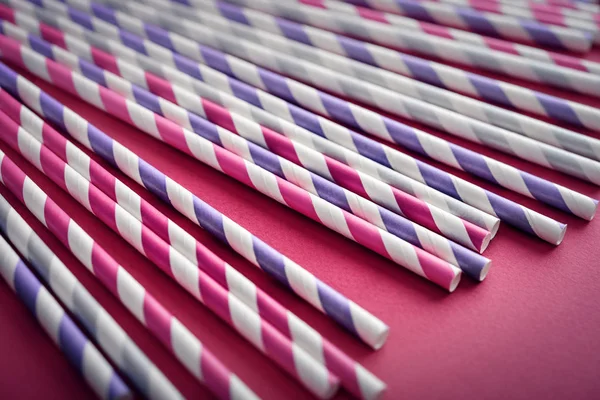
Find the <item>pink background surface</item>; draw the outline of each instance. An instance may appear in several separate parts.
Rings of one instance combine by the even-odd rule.
[[[212,205],[385,321],[391,328],[389,339],[381,351],[373,352],[197,226],[153,198],[120,173],[116,175],[232,265],[389,384],[384,398],[452,399],[462,397],[485,399],[532,399],[599,398],[600,382],[600,222],[588,223],[471,177],[467,179],[569,224],[567,235],[562,245],[555,248],[504,224],[485,254],[495,262],[487,279],[479,285],[465,278],[452,296],[408,271],[254,191],[34,78],[44,89]],[[1,142],[0,147],[15,162],[164,304],[260,396],[266,399],[310,398],[309,393],[182,290],[109,229]],[[68,364],[6,284],[0,282],[0,399],[39,399],[89,398],[93,395],[74,369]],[[174,383],[186,397],[202,398],[211,396],[79,263],[0,185],[0,191]],[[478,146],[453,138],[455,142],[598,198],[599,188],[540,167],[483,149]],[[538,89],[597,106],[599,102],[538,86]],[[587,57],[600,60],[600,50]],[[343,390],[336,398],[350,398]]]

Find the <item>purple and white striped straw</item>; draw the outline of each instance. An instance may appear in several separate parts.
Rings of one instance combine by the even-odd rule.
[[[7,242],[0,234],[0,273],[5,281],[34,316],[46,333],[59,348],[71,364],[75,367],[98,397],[102,399],[113,400],[130,399],[132,395],[129,389],[109,363],[95,346],[78,327],[58,302],[31,271]],[[6,156],[0,151],[0,162]],[[0,203],[7,201],[0,195]]]

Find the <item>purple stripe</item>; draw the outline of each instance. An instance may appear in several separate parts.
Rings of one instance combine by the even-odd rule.
[[[130,84],[131,91],[134,97],[135,101],[139,103],[143,107],[144,107],[157,114],[163,115],[158,98],[152,94],[141,88],[133,84]]]
[[[361,129],[361,127],[357,122],[349,106],[349,103],[343,101],[338,98],[332,96],[320,91],[317,91],[320,99],[324,106],[324,107],[327,112],[329,117],[336,120],[344,121],[344,123],[352,127],[357,129]]]
[[[354,324],[348,300],[328,286],[319,280],[316,280],[318,294],[326,314],[331,317],[359,338],[359,335]]]
[[[462,199],[455,186],[450,175],[442,172],[438,169],[423,162],[417,161],[417,164],[422,177],[427,185],[440,191],[461,201]]]
[[[43,112],[45,118],[50,120],[60,127],[63,131],[67,131],[64,121],[64,111],[63,106],[45,93],[41,92],[40,95],[40,105]]]
[[[94,125],[88,124],[87,130],[88,132],[88,138],[91,146],[94,152],[99,155],[104,159],[110,162],[114,166],[118,168],[117,164],[114,158],[114,141],[109,137],[105,134],[98,130]]]
[[[293,119],[294,123],[322,137],[326,137],[322,129],[317,117],[313,114],[297,106],[288,104],[288,109]]]
[[[514,108],[514,106],[503,90],[499,85],[499,82],[495,82],[489,79],[471,74],[467,74],[470,82],[475,88],[477,92],[484,100],[497,103],[509,107]]]
[[[202,45],[198,45],[201,54],[205,62],[208,66],[224,73],[230,76],[234,76],[234,75],[230,68],[225,54],[221,52]]]
[[[15,267],[13,282],[15,290],[17,294],[32,313],[37,316],[36,309],[36,303],[37,297],[41,288],[41,284],[33,274],[23,262],[20,258]]]
[[[460,7],[455,10],[462,18],[472,30],[480,33],[484,33],[488,35],[497,37],[502,36],[497,30],[493,24],[483,15],[479,12],[473,9]]]
[[[116,17],[116,11],[112,9],[97,3],[92,3],[91,5],[92,13],[96,15],[102,19],[114,25],[119,26],[118,21]]]
[[[416,3],[404,1],[398,1],[398,5],[402,8],[404,14],[412,18],[413,18],[434,23],[438,23],[421,4]]]
[[[4,63],[0,61],[0,85],[6,90],[14,97],[20,97],[17,87],[17,83],[18,75],[14,71],[7,67]]]
[[[250,25],[248,21],[241,8],[231,5],[226,3],[218,2],[217,7],[222,15],[229,19],[246,25]]]
[[[536,235],[529,222],[523,209],[515,203],[507,201],[504,199],[490,192],[486,191],[487,197],[496,215],[502,220],[532,235]]]
[[[204,81],[203,77],[196,63],[187,58],[177,54],[172,53],[172,57],[175,67],[186,74],[202,81]]]
[[[288,38],[308,45],[312,45],[311,41],[309,37],[304,30],[302,26],[280,18],[275,18],[275,20],[283,34]]]
[[[171,203],[167,193],[166,186],[166,179],[165,175],[146,162],[138,158],[139,162],[139,173],[144,186],[145,187],[154,194],[166,202]]]
[[[148,55],[143,40],[139,37],[129,32],[123,30],[119,30],[120,41],[126,46],[144,55]]]
[[[103,70],[92,64],[83,60],[79,60],[79,67],[83,75],[93,81],[101,85],[106,87],[107,85]]]
[[[394,141],[411,150],[420,154],[427,155],[426,151],[423,148],[414,130],[406,125],[400,124],[388,118],[383,118],[386,129]]]
[[[559,48],[565,50],[569,50],[551,30],[540,24],[533,21],[529,21],[524,19],[520,20],[520,24],[528,33],[534,40],[538,44],[545,44],[543,45]]]
[[[370,52],[366,47],[365,42],[360,41],[344,37],[340,35],[335,35],[338,42],[343,48],[345,52],[350,58],[366,63],[370,65],[378,65]]]
[[[280,177],[281,178],[286,179],[285,174],[284,174],[279,160],[276,155],[248,141],[247,142],[248,150],[249,150],[253,163],[270,172]]]
[[[234,96],[239,98],[257,107],[262,108],[260,99],[257,90],[251,86],[244,83],[234,78],[229,77],[228,80],[229,86]]]
[[[319,197],[349,212],[353,212],[352,211],[342,188],[336,184],[333,183],[321,177],[311,173],[313,183]]]
[[[83,26],[90,30],[94,30],[94,25],[92,21],[93,17],[87,14],[71,8],[69,7],[67,11],[70,19]]]
[[[430,63],[418,58],[409,56],[403,56],[402,59],[411,72],[411,76],[419,80],[444,88],[447,86],[442,82],[437,73]]]
[[[143,25],[145,33],[149,40],[153,42],[163,46],[176,52],[176,50],[168,34],[168,32],[161,28],[154,25],[148,24]]]
[[[258,263],[263,270],[269,274],[269,275],[288,287],[291,287],[287,277],[283,256],[265,243],[256,237],[252,236],[253,249]],[[337,318],[333,315],[329,315],[335,318],[337,321]],[[319,282],[317,279],[317,285]]]
[[[451,145],[450,147],[453,154],[463,170],[487,180],[496,184],[499,184],[495,177],[491,172],[483,156],[469,150],[457,146]]]
[[[285,79],[278,75],[266,70],[261,68],[257,68],[262,81],[268,91],[285,100],[295,102],[295,99],[285,81]]]
[[[551,205],[566,212],[570,212],[570,211],[557,187],[549,182],[540,179],[527,173],[522,172],[520,174],[530,192],[534,198],[547,204],[551,204]]]
[[[87,343],[87,339],[82,334],[80,330],[78,329],[70,318],[65,318],[64,313],[59,326],[59,344],[64,353],[79,371],[84,371],[83,366],[83,360],[84,350]]]
[[[50,59],[55,59],[51,47],[44,41],[38,37],[33,35],[29,34],[28,39],[29,44],[32,49]]]
[[[223,215],[209,205],[198,198],[199,197],[193,196],[193,202],[194,210],[197,221],[201,227],[225,243],[230,244],[226,237],[223,225]]]
[[[536,93],[536,98],[540,103],[549,117],[568,122],[581,128],[585,127],[584,125],[578,116],[570,106],[567,101],[559,98],[541,93]]]

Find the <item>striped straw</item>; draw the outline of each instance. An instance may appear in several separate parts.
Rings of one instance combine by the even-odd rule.
[[[28,177],[4,153],[0,151],[0,180],[69,250],[91,272],[116,296],[135,317],[155,335],[196,378],[205,383],[219,399],[257,399],[256,395],[234,375],[207,349],[197,339],[183,324],[170,313],[136,280],[101,247]]]
[[[95,299],[71,272],[6,200],[0,195],[0,229],[5,236],[30,264],[44,282],[81,324],[114,364],[125,374],[142,394],[149,399],[183,399],[183,396],[132,340],[121,327]],[[6,93],[0,89],[0,103],[3,107]],[[17,103],[12,97],[9,101]]]
[[[252,344],[280,366],[319,398],[329,398],[336,392],[338,383],[337,378],[329,374],[324,367],[284,336],[269,323],[265,322],[251,309],[234,296],[230,296],[226,290],[194,265],[178,251],[167,244],[158,236],[64,162],[3,113],[0,113],[1,139],[23,156],[82,205],[146,257],[153,262],[180,285],[238,332]]]
[[[2,57],[92,104],[154,137],[257,190],[264,194],[380,254],[452,292],[456,287],[460,279],[461,272],[458,268],[391,234],[303,190],[254,164],[248,162],[231,152],[121,96],[62,66],[25,48],[5,37],[0,37],[0,45]],[[307,178],[298,175],[298,180]]]
[[[390,330],[384,323],[368,312],[336,291],[222,214],[202,201],[187,190],[102,132],[36,86],[4,65],[0,63],[0,84],[14,96],[19,98],[39,114],[61,127],[81,144],[102,157],[126,175],[167,203],[171,205],[192,221],[229,245],[237,252],[275,278],[316,308],[326,314],[374,348],[381,348]]]
[[[308,25],[293,25],[280,18],[261,28],[276,33],[280,30],[291,39],[326,49],[348,57],[442,87],[507,107],[521,110],[594,130],[600,130],[600,114],[597,109],[516,85],[488,78],[481,75],[409,55],[384,47],[375,45],[369,42],[383,42],[415,52],[425,52],[432,57],[445,57],[446,61],[453,63],[462,63],[461,58],[455,57],[456,52],[436,51],[438,38],[434,38],[434,43],[428,44],[412,39],[412,31],[409,38],[398,42],[396,35],[369,33],[365,21],[356,18],[362,27],[360,31],[353,32],[351,24],[336,25],[334,17],[342,14],[329,12],[312,7],[305,6],[302,13],[285,13],[278,8],[295,6],[281,3],[277,9],[268,7],[261,1],[241,4],[253,8],[261,6],[261,10],[271,14],[276,14]],[[354,40],[345,36],[314,28],[321,28],[361,38],[368,41]],[[394,31],[398,29],[377,24],[377,30]],[[309,19],[308,11],[312,14],[317,13],[318,18]],[[598,96],[598,91],[587,94]],[[415,48],[406,48],[413,43]],[[348,18],[353,17],[341,15]]]
[[[524,20],[515,17],[481,12],[462,7],[425,1],[399,0],[350,0],[354,4],[364,6],[372,6],[378,9],[383,6],[386,12],[393,8],[392,12],[412,18],[423,20],[441,25],[450,26],[483,34],[538,46],[545,46],[567,51],[586,53],[592,45],[593,37],[591,33],[569,28],[548,25],[534,21]],[[238,0],[231,0],[231,2],[238,3]],[[306,0],[297,0],[302,3]]]
[[[345,84],[349,79],[340,78],[338,74],[335,79],[342,82],[338,85],[328,79],[317,78],[320,72],[310,73],[311,67],[305,68],[309,77],[299,75],[300,79],[326,83],[335,88],[354,87],[367,81],[398,93],[427,102],[475,119],[522,134],[533,139],[582,155],[595,160],[600,160],[600,140],[559,127],[461,95],[410,79],[388,71],[370,66],[338,55],[255,29],[250,29],[241,24],[228,22],[223,18],[216,17],[219,8],[211,7],[208,13],[171,3],[167,0],[142,0],[158,8],[162,8],[180,17],[191,18],[207,26],[264,46],[277,51],[327,68],[355,78],[352,82]],[[229,9],[227,13],[220,12],[233,20],[249,20],[236,17],[244,14],[241,8]],[[430,119],[417,114],[418,122],[428,123]],[[490,131],[484,124],[478,124],[484,128],[475,130]],[[502,131],[496,130],[491,134],[502,135]],[[364,93],[362,89],[352,93]],[[377,100],[377,93],[373,93],[373,97]],[[254,25],[260,29],[255,20]],[[163,16],[165,11],[159,10]],[[522,146],[515,143],[516,148]],[[415,108],[406,107],[411,111]],[[196,30],[196,24],[191,31]]]
[[[562,59],[572,60],[580,60],[575,57],[553,53],[549,51],[485,36],[461,30],[428,23],[390,13],[382,12],[333,0],[303,0],[302,3],[309,4],[334,12],[338,12],[351,15],[366,20],[384,24],[403,30],[411,30],[416,25],[418,30],[430,35],[435,35],[443,38],[442,45],[436,41],[437,46],[433,49],[437,58],[444,58],[444,53],[452,52],[454,59],[459,59],[461,64],[538,83],[546,83],[550,85],[581,92],[586,90],[584,85],[598,83],[597,77],[557,65],[548,64],[545,60],[551,55],[557,56]],[[545,58],[541,61],[525,58],[514,54],[517,47],[521,47],[524,53],[542,54]],[[202,0],[192,0],[197,4]],[[576,65],[581,63],[577,61]]]
[[[596,10],[591,9],[586,11],[578,9],[574,7],[568,7],[552,4],[551,3],[545,4],[538,3],[531,1],[516,3],[504,0],[486,0],[486,2],[503,6],[508,5],[522,9],[526,9],[536,13],[538,12],[548,14],[558,15],[566,18],[570,18],[596,22],[600,21],[600,10],[596,9]]]
[[[600,12],[600,6],[596,4],[590,4],[593,2],[581,2],[569,0],[529,0],[526,4],[533,4],[541,6],[556,7],[562,9],[567,9],[580,10],[588,12],[596,13]],[[505,2],[511,4],[519,4],[523,3],[522,0],[502,0]]]
[[[371,157],[380,163],[408,175],[412,178],[498,217],[523,231],[537,236],[553,244],[558,244],[564,236],[566,226],[536,212],[438,169],[356,133],[317,115],[313,114],[260,90],[254,88],[179,55],[169,50],[124,31],[113,35],[108,24],[94,18],[93,22],[100,27],[104,37],[110,37],[122,44],[151,57],[155,60],[176,68],[195,78],[206,82],[230,94],[235,95],[287,120],[302,126],[353,151]],[[43,19],[87,40],[91,37],[85,34],[86,30],[61,17],[55,18],[46,12],[41,12],[38,16]],[[117,51],[116,47],[110,45],[110,41],[106,39],[93,42],[109,51]]]
[[[117,373],[95,346],[77,326],[57,301],[30,270],[2,236],[0,236],[0,273],[6,282],[34,316],[47,334],[59,348],[71,364],[75,367],[99,398],[104,399],[127,399],[132,397],[130,390],[117,374]],[[0,202],[5,202],[4,198],[0,195]]]
[[[600,69],[599,63],[560,53],[534,47],[510,41],[491,37],[459,29],[451,28],[390,13],[385,13],[357,5],[349,9],[350,4],[345,4],[344,8],[363,18],[410,29],[468,44],[523,57],[532,60],[592,73],[597,73]],[[327,5],[329,9],[329,3],[315,1],[307,4],[317,4],[321,7]],[[335,6],[340,7],[340,3],[336,1]],[[225,7],[230,5],[223,3]]]
[[[355,40],[306,25],[295,24],[280,18],[272,17],[262,23],[260,29],[268,29],[272,32],[280,35],[279,30],[289,38],[318,47],[373,65],[438,86],[507,107],[517,109],[594,130],[600,130],[600,112],[594,108],[507,83],[491,79],[455,68],[403,54],[387,48]],[[34,12],[33,6],[20,0],[0,0],[25,12]],[[97,22],[87,22],[84,27],[94,30]],[[70,18],[55,2],[53,9]],[[101,26],[104,33],[110,31]]]
[[[569,16],[563,13],[549,12],[545,10],[522,7],[500,3],[496,1],[484,0],[486,1],[476,0],[429,0],[431,1],[463,7],[479,11],[483,13],[490,13],[515,17],[550,25],[561,26],[591,32],[594,36],[596,43],[598,39],[598,23],[594,19]],[[582,15],[590,15],[584,13]]]
[[[249,148],[249,151],[238,152],[240,156],[250,155],[249,161],[259,160],[257,164],[267,167],[273,172],[284,171],[283,177],[296,183],[299,176],[306,175],[310,184],[302,184],[306,190],[335,204],[361,217],[402,238],[459,267],[476,279],[481,280],[490,265],[488,260],[390,212],[329,182],[307,173],[282,159],[274,159],[273,155],[260,150],[248,143],[231,145],[234,139],[218,129],[213,135],[207,135],[205,130],[197,129],[204,124],[197,116],[124,81],[113,74],[102,70],[57,47],[53,47],[34,37],[31,46],[63,64],[127,97],[134,102],[145,97],[151,100],[143,104],[147,107],[158,104],[157,112],[164,116],[180,115],[172,121],[191,128],[207,139],[218,137],[222,138],[216,144],[222,143],[233,150]],[[189,106],[201,115],[211,116],[216,119],[220,118],[226,122],[224,125],[255,140],[259,143],[268,143],[275,147],[292,159],[307,158],[321,160],[316,166],[321,169],[326,168],[326,175],[341,176],[346,170],[349,180],[357,173],[341,163],[334,164],[333,160],[323,159],[321,154],[303,146],[295,145],[290,141],[284,142],[278,139],[282,137],[250,121],[234,120],[228,112],[219,116],[217,106],[212,103],[208,103],[187,92],[180,92],[179,101]],[[488,244],[491,236],[489,232],[448,215],[455,221],[446,220],[448,228],[455,232],[454,235],[467,241],[474,248],[481,250]],[[362,215],[363,210],[370,210],[380,217],[374,218]],[[132,75],[144,76],[142,70],[130,71]],[[156,88],[161,82],[157,78],[153,82]],[[412,209],[411,214],[418,214],[420,209]],[[269,160],[277,161],[269,168]],[[173,94],[169,84],[168,92]],[[215,131],[214,125],[209,132]],[[347,185],[351,188],[358,189],[352,185]],[[27,42],[27,37],[22,38]]]
[[[255,285],[251,281],[198,242],[188,233],[159,211],[66,139],[32,112],[12,98],[4,91],[0,89],[0,105],[6,110],[9,117],[22,125],[26,131],[31,132],[39,142],[44,144],[85,178],[95,185],[137,219],[152,230],[194,264],[206,272],[233,295],[249,306],[310,354],[314,358],[340,377],[345,388],[358,397],[366,399],[377,399],[385,389],[385,384],[338,348],[324,338],[315,330]],[[176,398],[173,396],[163,396],[159,398]]]
[[[103,6],[95,4],[90,8],[108,22],[121,24],[141,34],[148,36],[151,40],[166,44],[172,49],[177,49],[198,60],[219,66],[223,70],[243,78],[247,81],[268,89],[278,95],[298,103],[355,127],[360,128],[383,139],[401,144],[410,149],[431,157],[448,165],[465,170],[490,181],[545,202],[560,209],[583,217],[593,215],[597,207],[597,201],[566,188],[522,171],[441,139],[435,136],[412,128],[366,109],[318,91],[311,87],[283,77],[244,61],[221,53],[209,48],[200,48],[194,41],[154,26],[144,24],[141,20]],[[71,14],[77,13],[77,19],[88,22],[91,26],[94,17],[72,10],[61,4],[55,5]],[[103,34],[109,32],[113,36],[119,36],[124,33],[118,28],[103,25]]]
[[[225,92],[220,91],[169,66],[159,63],[116,42],[91,32],[87,31],[89,38],[95,43],[99,41],[118,49],[118,53],[126,53],[124,58],[117,57],[98,49],[75,37],[53,28],[19,12],[6,16],[34,34],[40,36],[49,42],[62,47],[99,66],[118,75],[136,79],[139,86],[145,87],[162,96],[171,100],[183,95],[187,96],[189,90],[233,112],[236,118],[244,118],[258,123],[283,135],[292,140],[291,144],[300,143],[348,165],[359,172],[353,186],[359,192],[368,194],[370,198],[396,212],[406,215],[408,211],[403,211],[404,204],[413,204],[420,209],[418,217],[423,218],[428,215],[443,227],[446,222],[438,222],[439,218],[446,219],[449,212],[489,231],[493,236],[497,231],[499,223],[498,219],[430,188],[401,174],[311,132],[284,119],[280,118]],[[406,193],[423,201],[417,203],[410,197],[405,199]],[[0,18],[5,17],[2,6],[0,6]],[[4,31],[9,34],[10,27],[7,23]],[[128,72],[137,69],[134,78]],[[334,180],[337,174],[330,173]],[[181,95],[174,94],[183,91]],[[381,184],[386,181],[389,185]]]
[[[300,186],[318,196],[379,226],[383,229],[459,267],[476,279],[481,280],[489,268],[489,260],[461,247],[434,233],[368,201],[325,180],[291,163],[247,142],[236,144],[231,132],[218,130],[214,125],[208,125],[196,115],[148,92],[65,51],[58,47],[49,45],[38,38],[33,37],[32,47],[95,81],[144,106],[194,131],[218,145],[222,144],[246,159],[268,169],[275,174],[283,170],[282,177],[293,182],[298,182],[300,176],[305,176]],[[225,126],[260,143],[269,143],[281,150],[282,154],[298,159],[297,154],[314,159],[320,156],[322,162],[318,164],[317,168],[327,164],[328,160],[323,159],[321,154],[305,147],[296,146],[289,149],[290,143],[277,143],[278,138],[282,137],[251,121],[233,120],[228,112],[219,116],[215,103],[207,103],[188,92],[188,98],[182,97],[178,100],[187,105],[195,105],[194,110],[201,115],[211,115],[215,118],[223,120]],[[481,249],[488,244],[492,234],[469,223],[472,232],[467,230],[464,222],[456,219],[454,226],[448,225],[454,230],[464,228],[457,233],[474,248]],[[329,165],[337,169],[331,170],[327,168],[327,175],[340,171],[339,175],[346,171],[349,177],[353,178],[357,172],[340,163],[332,164],[333,160],[329,160]],[[364,216],[364,210],[371,210],[377,218]],[[21,30],[23,41],[28,42],[27,35]],[[474,243],[472,239],[477,239],[476,234],[480,234],[480,241]],[[130,74],[144,74],[140,69]],[[417,214],[419,210],[415,209],[413,214]],[[178,118],[169,118],[178,114]],[[221,140],[213,140],[216,136]]]

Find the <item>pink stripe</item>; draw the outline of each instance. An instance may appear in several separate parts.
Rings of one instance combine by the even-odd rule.
[[[48,197],[44,206],[44,214],[47,228],[61,241],[66,248],[72,249],[68,234],[71,221],[70,217],[53,201]],[[92,254],[92,264],[93,262],[93,252]]]
[[[44,123],[42,127],[42,135],[44,144],[50,148],[60,157],[64,160],[67,160],[66,150],[67,144],[67,140],[57,132],[50,126],[48,124]]]
[[[223,399],[231,399],[230,386],[231,373],[224,366],[211,352],[207,351],[201,352],[200,369],[202,372],[205,383],[218,398]]]
[[[12,9],[4,5],[0,4],[0,19],[6,20],[14,24],[16,22],[15,17],[15,11]]]
[[[3,35],[0,35],[0,54],[2,54],[2,58],[11,62],[21,67],[25,67],[20,50],[20,44],[12,39],[9,38]]]
[[[42,23],[38,23],[39,30],[42,38],[47,41],[56,45],[63,48],[66,48],[66,43],[63,32],[47,25]]]
[[[357,242],[370,249],[392,260],[391,256],[386,249],[379,231],[375,226],[351,214],[344,212],[345,220],[352,235]]]
[[[287,337],[291,339],[291,332],[288,323],[286,311],[283,307],[272,298],[266,294],[260,289],[257,288],[257,305],[260,316],[268,321]]]
[[[281,366],[293,376],[298,376],[295,365],[292,347],[290,346],[290,342],[286,341],[282,335],[278,332],[270,325],[265,324],[261,322],[261,328],[264,346],[266,353],[270,355]]]
[[[73,82],[73,77],[72,72],[68,69],[57,63],[49,59],[45,59],[45,63],[52,83],[59,84],[61,88],[62,88],[75,95],[80,96],[76,89]]]
[[[20,112],[21,106],[19,102],[12,98],[10,94],[4,90],[5,89],[0,88],[0,109],[14,121],[21,125],[21,114]]]
[[[89,201],[93,214],[95,215],[115,232],[119,234],[119,231],[116,222],[116,203],[108,199],[105,194],[101,192],[94,186],[90,184],[89,189]]]
[[[299,0],[299,2],[305,4],[325,9],[327,8],[324,3],[324,0]]]
[[[241,158],[215,145],[212,145],[213,150],[222,171],[226,174],[251,187],[255,189],[255,187],[250,178],[244,162]]]
[[[211,275],[218,283],[224,287],[228,288],[225,269],[226,270],[225,262],[199,242],[196,242],[196,255],[199,267],[203,269],[210,270]]]
[[[470,1],[469,3],[472,8],[477,10],[479,11],[496,13],[497,14],[503,14],[501,8],[498,4],[488,3],[479,3],[475,1]]]
[[[115,190],[116,184],[116,178],[96,162],[90,159],[90,179],[91,183],[98,187],[112,199],[116,199],[116,194]]]
[[[334,181],[347,189],[365,198],[370,198],[364,187],[359,175],[357,171],[336,160],[334,160],[328,157],[324,157],[326,163]]]
[[[382,23],[389,24],[389,22],[384,14],[380,12],[366,8],[361,7],[357,7],[355,8],[360,16],[366,19],[373,20]]]
[[[46,176],[50,178],[54,182],[66,191],[65,174],[66,164],[63,162],[53,153],[46,147],[42,146],[39,153],[42,170]]]
[[[452,281],[455,277],[455,271],[449,264],[430,254],[420,249],[416,249],[416,253],[420,264],[423,270],[425,275],[428,279],[444,288],[449,289]]]
[[[573,57],[566,56],[558,53],[553,53],[549,52],[551,59],[558,65],[567,67],[587,72],[589,71],[587,69],[580,59]]]
[[[268,128],[261,126],[261,130],[266,143],[268,149],[282,157],[289,160],[298,165],[302,165],[302,164],[296,152],[293,142],[288,138],[273,131]]]
[[[6,142],[12,148],[17,151],[20,151],[18,144],[18,132],[19,126],[11,119],[7,115],[0,111],[0,127],[2,127],[2,131],[0,132],[0,136],[4,142]]]
[[[170,262],[170,254],[171,248],[153,232],[146,226],[142,224],[141,239],[143,250],[148,259],[154,263],[164,272],[170,277],[174,277]]]
[[[101,86],[95,85],[99,90],[99,94],[102,102],[107,113],[112,115],[131,125],[136,126],[131,119],[128,110],[127,103],[125,98]]]
[[[168,349],[173,349],[173,345],[171,342],[171,320],[173,317],[156,299],[147,293],[144,295],[144,302],[143,307],[145,324]]]
[[[450,39],[454,39],[452,34],[451,33],[447,28],[433,24],[421,22],[419,24],[422,30],[426,33]]]
[[[3,159],[2,164],[0,164],[0,171],[4,184],[20,201],[24,203],[23,191],[24,183],[26,177],[24,173],[11,160],[5,155]]]
[[[188,146],[183,129],[183,128],[176,124],[164,118],[159,115],[152,113],[159,133],[161,137],[165,142],[182,151],[188,154],[192,154],[192,153]]]
[[[174,103],[178,103],[172,89],[170,83],[148,72],[144,71],[145,79],[148,86],[149,91]]]
[[[518,51],[515,48],[514,44],[511,42],[500,40],[493,38],[482,36],[483,39],[487,46],[492,49],[502,51],[510,54],[519,55]]]
[[[168,226],[168,218],[163,214],[146,201],[141,198],[140,210],[141,218],[144,224],[151,228],[158,236],[162,238],[169,243],[171,243]]]
[[[289,207],[318,222],[321,223],[321,221],[314,209],[311,198],[308,192],[300,189],[289,182],[278,179],[280,192],[285,202]]]
[[[200,272],[198,285],[199,285],[202,301],[207,307],[229,324],[235,327],[233,323],[229,307],[228,293],[221,286],[217,284],[203,272]]]
[[[543,12],[532,10],[533,15],[536,20],[540,21],[545,23],[558,25],[563,26],[567,26],[566,22],[563,16],[558,14],[550,14]]]
[[[343,383],[346,390],[357,395],[362,394],[362,390],[360,386],[356,372],[356,363],[338,348],[325,340],[323,343],[325,365],[338,376]]]
[[[206,119],[234,133],[238,134],[238,132],[230,113],[223,107],[205,99],[201,98],[201,103],[203,107],[204,111],[206,115]]]
[[[120,74],[119,68],[115,58],[113,56],[106,53],[94,47],[90,47],[91,51],[91,55],[94,63],[100,67],[115,74],[121,75]]]

